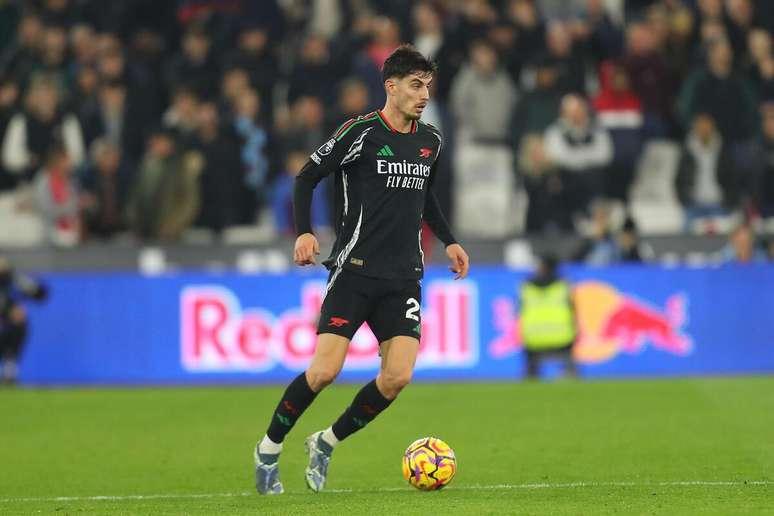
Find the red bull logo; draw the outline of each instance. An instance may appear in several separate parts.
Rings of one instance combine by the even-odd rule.
[[[683,294],[676,294],[668,298],[663,310],[619,291],[609,284],[588,280],[577,285],[574,292],[578,330],[578,337],[573,352],[576,359],[579,363],[593,364],[605,362],[612,359],[620,353],[637,354],[648,346],[678,356],[685,356],[691,353],[693,346],[691,338],[681,332],[687,322],[686,309],[687,300]],[[498,359],[522,349],[522,342],[518,319],[516,315],[514,303],[510,298],[501,297],[494,300],[493,307],[494,324],[499,333],[489,346],[490,355]]]
[[[261,308],[243,308],[233,292],[220,286],[197,286],[184,289],[180,297],[181,363],[186,370],[197,372],[238,371],[266,371],[278,366],[293,370],[302,370],[308,366],[315,350],[317,321],[326,285],[321,282],[309,282],[301,288],[301,306],[276,314]],[[417,368],[464,368],[478,363],[479,335],[477,319],[478,307],[475,285],[465,282],[436,282],[430,284],[425,295],[426,303],[421,312],[421,336]],[[375,369],[380,363],[378,341],[365,323],[355,334],[349,346],[345,369]],[[334,326],[342,326],[350,322],[340,317],[332,317],[329,323]]]

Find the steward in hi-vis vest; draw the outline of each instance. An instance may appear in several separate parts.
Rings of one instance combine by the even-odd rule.
[[[572,376],[576,375],[575,365],[572,358],[572,348],[577,336],[577,328],[570,284],[556,275],[556,259],[550,256],[541,258],[537,274],[520,286],[519,294],[521,338],[526,352],[526,377],[538,378],[540,362],[547,357],[556,357],[564,362],[567,373]]]

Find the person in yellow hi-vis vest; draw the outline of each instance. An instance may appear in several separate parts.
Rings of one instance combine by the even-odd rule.
[[[555,257],[547,255],[541,258],[535,275],[523,283],[519,290],[521,336],[526,355],[526,364],[525,373],[527,378],[538,378],[540,365],[544,358],[558,358],[563,361],[566,374],[573,377],[577,376],[577,370],[571,352],[577,336],[577,326],[571,286],[568,282],[557,276],[557,261]]]

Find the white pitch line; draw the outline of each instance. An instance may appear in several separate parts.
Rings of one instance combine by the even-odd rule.
[[[766,480],[734,481],[707,481],[696,480],[690,481],[630,482],[584,482],[507,484],[456,486],[450,487],[445,490],[522,490],[584,488],[601,487],[679,487],[702,486],[763,486],[774,485],[774,481]],[[36,497],[0,498],[0,503],[37,502],[115,501],[149,500],[160,499],[192,499],[229,498],[257,496],[254,492],[237,492],[233,493],[215,493],[127,495],[70,496],[52,497]],[[369,489],[332,489],[323,491],[327,493],[362,493],[410,491],[410,487],[389,487]]]

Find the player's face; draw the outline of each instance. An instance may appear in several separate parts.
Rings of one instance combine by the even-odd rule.
[[[430,98],[430,86],[432,79],[432,75],[428,74],[411,74],[395,81],[394,91],[396,104],[400,112],[409,120],[418,120],[421,116]]]

